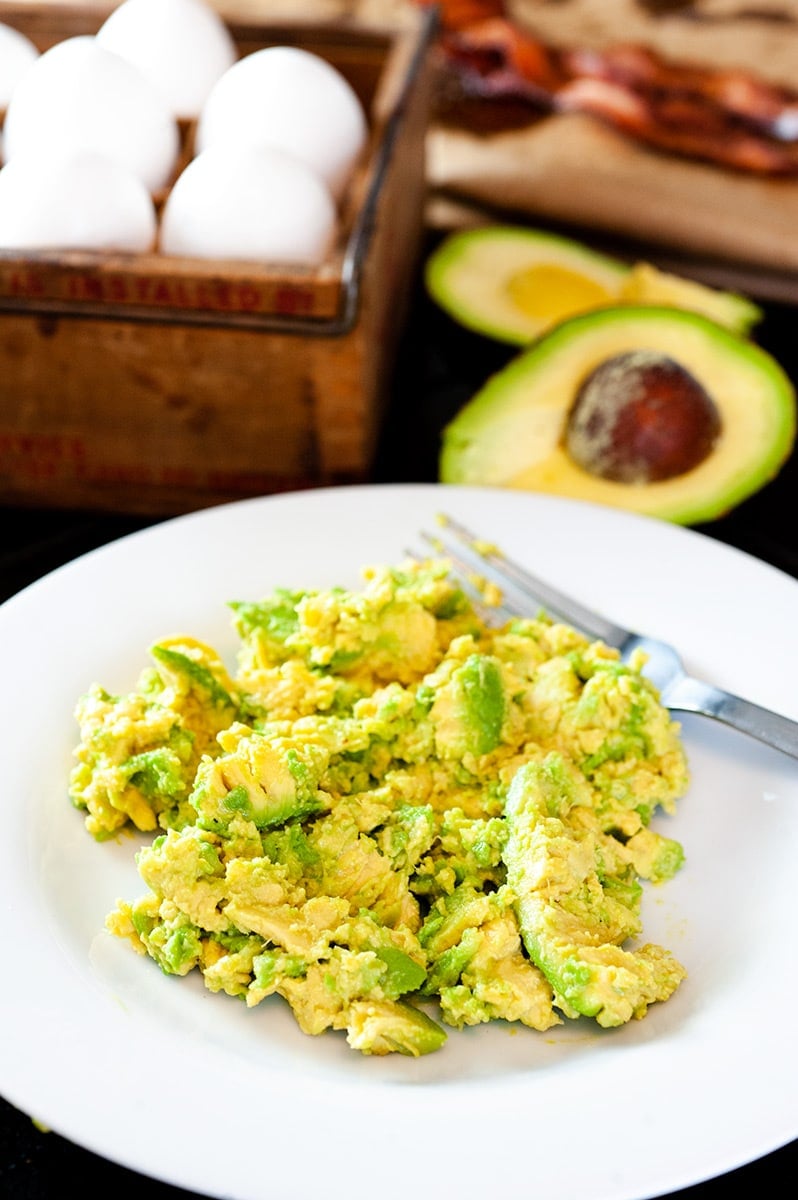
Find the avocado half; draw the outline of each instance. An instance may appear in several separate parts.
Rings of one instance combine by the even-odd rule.
[[[701,313],[736,332],[747,333],[762,317],[762,309],[745,297],[662,271],[646,262],[631,264],[594,251],[576,240],[524,227],[488,226],[451,233],[432,253],[425,264],[425,285],[431,298],[458,323],[485,336],[511,345],[525,345],[555,324],[583,312],[618,304],[671,306]]]
[[[721,517],[772,479],[790,454],[796,437],[796,391],[780,365],[760,347],[702,315],[667,307],[623,306],[605,308],[562,322],[494,375],[445,428],[439,467],[440,482],[503,487],[558,494],[630,510],[684,524],[707,522]],[[660,482],[628,484],[606,480],[579,467],[563,448],[567,418],[583,380],[603,362],[620,354],[645,348],[668,356],[687,369],[715,401],[721,420],[721,431],[707,459],[686,473]]]

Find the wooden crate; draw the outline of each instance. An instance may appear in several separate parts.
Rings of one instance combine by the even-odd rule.
[[[317,271],[145,255],[0,251],[0,502],[169,515],[252,495],[368,479],[385,404],[388,382],[421,245],[424,198],[424,142],[429,110],[429,49],[434,33],[434,16],[422,13],[391,27],[355,23],[227,21],[242,55],[269,44],[295,44],[321,54],[341,70],[365,104],[371,132],[366,156],[348,193],[335,252]],[[96,31],[104,16],[96,6],[0,4],[0,20],[26,33],[42,50],[68,36]],[[192,129],[184,128],[186,154],[190,154]]]

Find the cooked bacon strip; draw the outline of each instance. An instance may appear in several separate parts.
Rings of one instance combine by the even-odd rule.
[[[658,101],[634,92],[622,85],[601,79],[585,78],[574,80],[559,91],[555,98],[555,110],[586,112],[606,120],[620,130],[655,148],[759,174],[790,175],[798,173],[798,144],[787,145],[756,135],[743,127],[734,125],[718,110],[677,97]]]
[[[667,62],[648,47],[631,44],[620,44],[603,49],[578,48],[564,51],[562,58],[565,69],[574,76],[603,79],[654,94],[672,93],[695,96],[715,105],[727,113],[779,140],[798,141],[798,93],[772,85],[740,70],[715,70]]]
[[[501,15],[462,24],[465,12],[494,10],[501,5],[464,0],[444,6],[441,51],[467,95],[478,98],[519,100],[543,112],[586,111],[654,148],[754,173],[781,176],[798,175],[798,94],[778,89],[741,73],[670,64],[646,48],[622,45],[605,49],[557,49],[547,46]]]
[[[462,64],[464,74],[469,72],[485,81],[494,95],[504,94],[519,98],[543,100],[554,93],[569,78],[561,70],[557,53],[503,19],[485,20],[467,30],[444,35],[442,45],[449,58]]]

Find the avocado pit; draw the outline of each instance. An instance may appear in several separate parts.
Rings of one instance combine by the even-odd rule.
[[[582,469],[603,479],[628,484],[646,484],[671,479],[685,474],[708,458],[720,434],[722,425],[719,411],[712,397],[692,374],[671,357],[648,349],[638,349],[606,359],[583,380],[567,418],[564,441],[568,454]]]

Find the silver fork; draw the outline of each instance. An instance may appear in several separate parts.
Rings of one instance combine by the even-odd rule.
[[[498,586],[504,598],[511,597],[496,608],[501,615],[536,615],[542,610],[554,619],[570,624],[589,636],[617,649],[624,661],[637,650],[648,656],[644,672],[657,687],[663,704],[670,710],[705,715],[746,734],[798,760],[798,722],[688,675],[677,652],[671,645],[623,628],[533,575],[480,539],[451,517],[444,516],[437,534],[421,533],[423,540],[451,564],[452,569],[466,585],[476,576]]]

